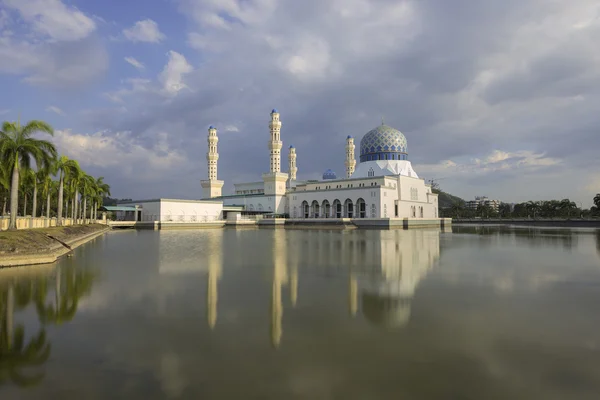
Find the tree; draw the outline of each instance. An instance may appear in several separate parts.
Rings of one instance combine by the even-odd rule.
[[[74,174],[77,174],[80,169],[78,162],[67,157],[67,156],[62,155],[56,162],[53,169],[57,173],[59,174],[59,182],[57,212],[57,225],[60,226],[63,224],[63,215],[64,193],[65,178]]]
[[[94,212],[95,214],[94,219],[97,220],[97,211],[98,207],[102,204],[103,198],[111,195],[110,190],[110,186],[104,182],[104,177],[100,177],[96,179],[97,195],[98,196],[95,201],[94,208]]]
[[[55,146],[50,142],[45,140],[35,139],[31,136],[39,131],[53,136],[54,131],[52,127],[44,121],[32,120],[24,126],[18,122],[9,122],[5,121],[0,132],[0,159],[5,160],[12,169],[12,173],[10,187],[10,208],[11,212],[9,225],[9,229],[16,229],[16,221],[18,209],[18,201],[19,175],[20,169],[30,169],[32,157],[35,161],[37,166],[45,168],[55,159],[57,154]]]
[[[596,208],[599,209],[600,209],[600,193],[599,193],[593,198],[593,202]]]
[[[8,195],[10,191],[10,177],[11,171],[8,163],[4,160],[0,160],[0,194],[2,194],[3,205],[2,208],[2,216],[6,215],[6,207],[8,200]]]

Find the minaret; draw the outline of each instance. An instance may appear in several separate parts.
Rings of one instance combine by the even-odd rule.
[[[208,167],[208,180],[201,181],[201,185],[203,189],[203,198],[209,198],[220,197],[222,193],[222,189],[224,182],[217,179],[217,162],[219,158],[217,147],[218,142],[217,129],[211,125],[208,130],[208,150],[206,156]]]
[[[346,142],[346,160],[345,164],[346,168],[346,178],[350,178],[354,172],[356,164],[355,155],[355,150],[354,139],[348,134]]]
[[[295,148],[292,144],[289,148],[289,157],[288,155],[289,163],[289,180],[292,181],[296,180],[297,169],[296,162],[296,150]]]
[[[279,114],[276,109],[273,109],[271,113],[271,120],[269,124],[270,134],[270,140],[268,145],[270,152],[270,173],[280,172],[280,154],[282,146],[282,142],[280,138],[281,122],[279,118]]]
[[[268,147],[270,151],[270,171],[262,175],[264,184],[264,193],[268,198],[268,208],[275,214],[283,214],[286,210],[286,185],[289,175],[281,172],[280,164],[282,143],[280,135],[281,124],[280,115],[274,108],[270,115],[271,118],[269,123],[270,139],[268,143]]]

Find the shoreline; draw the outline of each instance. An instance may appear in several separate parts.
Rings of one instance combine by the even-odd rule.
[[[82,225],[11,231],[0,232],[0,268],[5,268],[54,263],[61,257],[71,252],[76,248],[111,230],[109,226],[97,224]]]
[[[579,227],[584,228],[600,228],[600,219],[519,219],[453,219],[452,222],[455,225],[478,225],[525,226],[529,226],[565,228],[575,228]]]

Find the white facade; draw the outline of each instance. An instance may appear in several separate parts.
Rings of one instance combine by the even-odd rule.
[[[280,171],[280,151],[282,146],[280,114],[275,109],[270,114],[268,147],[270,154],[270,171],[262,175],[262,181],[235,184],[235,194],[218,198],[226,206],[243,206],[247,213],[285,214],[290,218],[376,218],[380,219],[409,218],[438,219],[438,199],[431,189],[418,175],[407,158],[407,141],[402,133],[384,124],[368,132],[362,139],[360,145],[360,162],[357,167],[354,139],[351,135],[347,137],[345,147],[345,162],[346,178],[304,182],[296,181],[296,149],[291,145],[288,160],[289,175]]]
[[[138,206],[141,210],[141,221],[180,222],[207,222],[223,219],[223,201],[193,200],[160,199],[154,199],[150,200],[144,200],[122,203],[118,205],[127,206]]]

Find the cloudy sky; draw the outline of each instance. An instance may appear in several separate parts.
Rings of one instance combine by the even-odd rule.
[[[317,179],[328,167],[343,176],[345,137],[349,134],[359,138],[382,121],[402,131],[408,139],[409,157],[421,178],[437,178],[443,189],[467,199],[481,194],[507,201],[568,197],[589,207],[594,193],[600,192],[600,48],[600,3],[596,0],[515,0],[493,1],[467,0],[101,0],[0,0],[0,119],[45,119],[56,128],[56,143],[62,153],[79,160],[88,173],[103,177],[111,184],[114,196],[135,198],[162,197],[200,198],[200,180],[206,178],[207,127],[213,123],[219,130],[219,178],[226,181],[226,191],[232,191],[232,183],[258,179],[270,166],[267,146],[269,111],[275,107],[281,112],[283,147],[296,146],[300,179]],[[287,151],[282,154],[282,166],[287,166]]]

